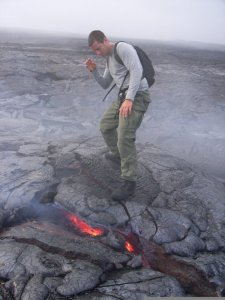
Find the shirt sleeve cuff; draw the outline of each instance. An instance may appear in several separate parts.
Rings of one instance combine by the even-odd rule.
[[[126,95],[126,99],[128,99],[132,101],[134,101],[134,96],[130,93],[128,92]]]

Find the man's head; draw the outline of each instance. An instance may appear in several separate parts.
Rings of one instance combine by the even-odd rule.
[[[102,56],[106,56],[111,52],[113,45],[107,38],[103,32],[99,30],[95,30],[91,32],[88,37],[88,44],[91,49],[96,53],[96,55]]]

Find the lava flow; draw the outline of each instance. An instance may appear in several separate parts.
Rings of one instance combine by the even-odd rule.
[[[82,233],[87,234],[94,237],[98,236],[102,236],[104,234],[104,230],[103,230],[100,228],[96,228],[92,227],[84,221],[80,219],[76,216],[72,214],[69,214],[67,215],[69,219]]]
[[[127,252],[134,253],[135,253],[135,250],[133,246],[130,242],[126,241],[125,244],[125,248],[129,251]]]
[[[75,225],[77,229],[81,232],[85,234],[87,234],[93,237],[101,236],[104,234],[104,230],[100,228],[95,227],[91,227],[89,224],[84,221],[80,219],[75,215],[71,213],[67,213],[67,218],[71,221],[73,225]],[[134,247],[130,241],[126,240],[124,246],[128,252],[135,254],[136,254],[135,248]]]

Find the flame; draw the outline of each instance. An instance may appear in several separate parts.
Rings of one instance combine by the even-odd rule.
[[[68,216],[71,222],[82,232],[86,234],[90,235],[94,237],[103,235],[104,233],[103,229],[97,228],[92,227],[82,220],[80,220],[77,216],[70,214]]]
[[[125,247],[129,252],[134,253],[135,251],[134,247],[133,246],[130,242],[126,241],[125,243]]]

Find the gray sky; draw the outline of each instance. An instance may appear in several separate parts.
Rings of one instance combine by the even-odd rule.
[[[99,0],[0,0],[0,28],[33,29],[48,32],[70,33],[77,34],[86,35],[94,29],[99,29],[105,32],[107,36],[142,38],[162,40],[170,40],[199,41],[212,43],[225,44],[225,0],[113,0],[109,1]]]

